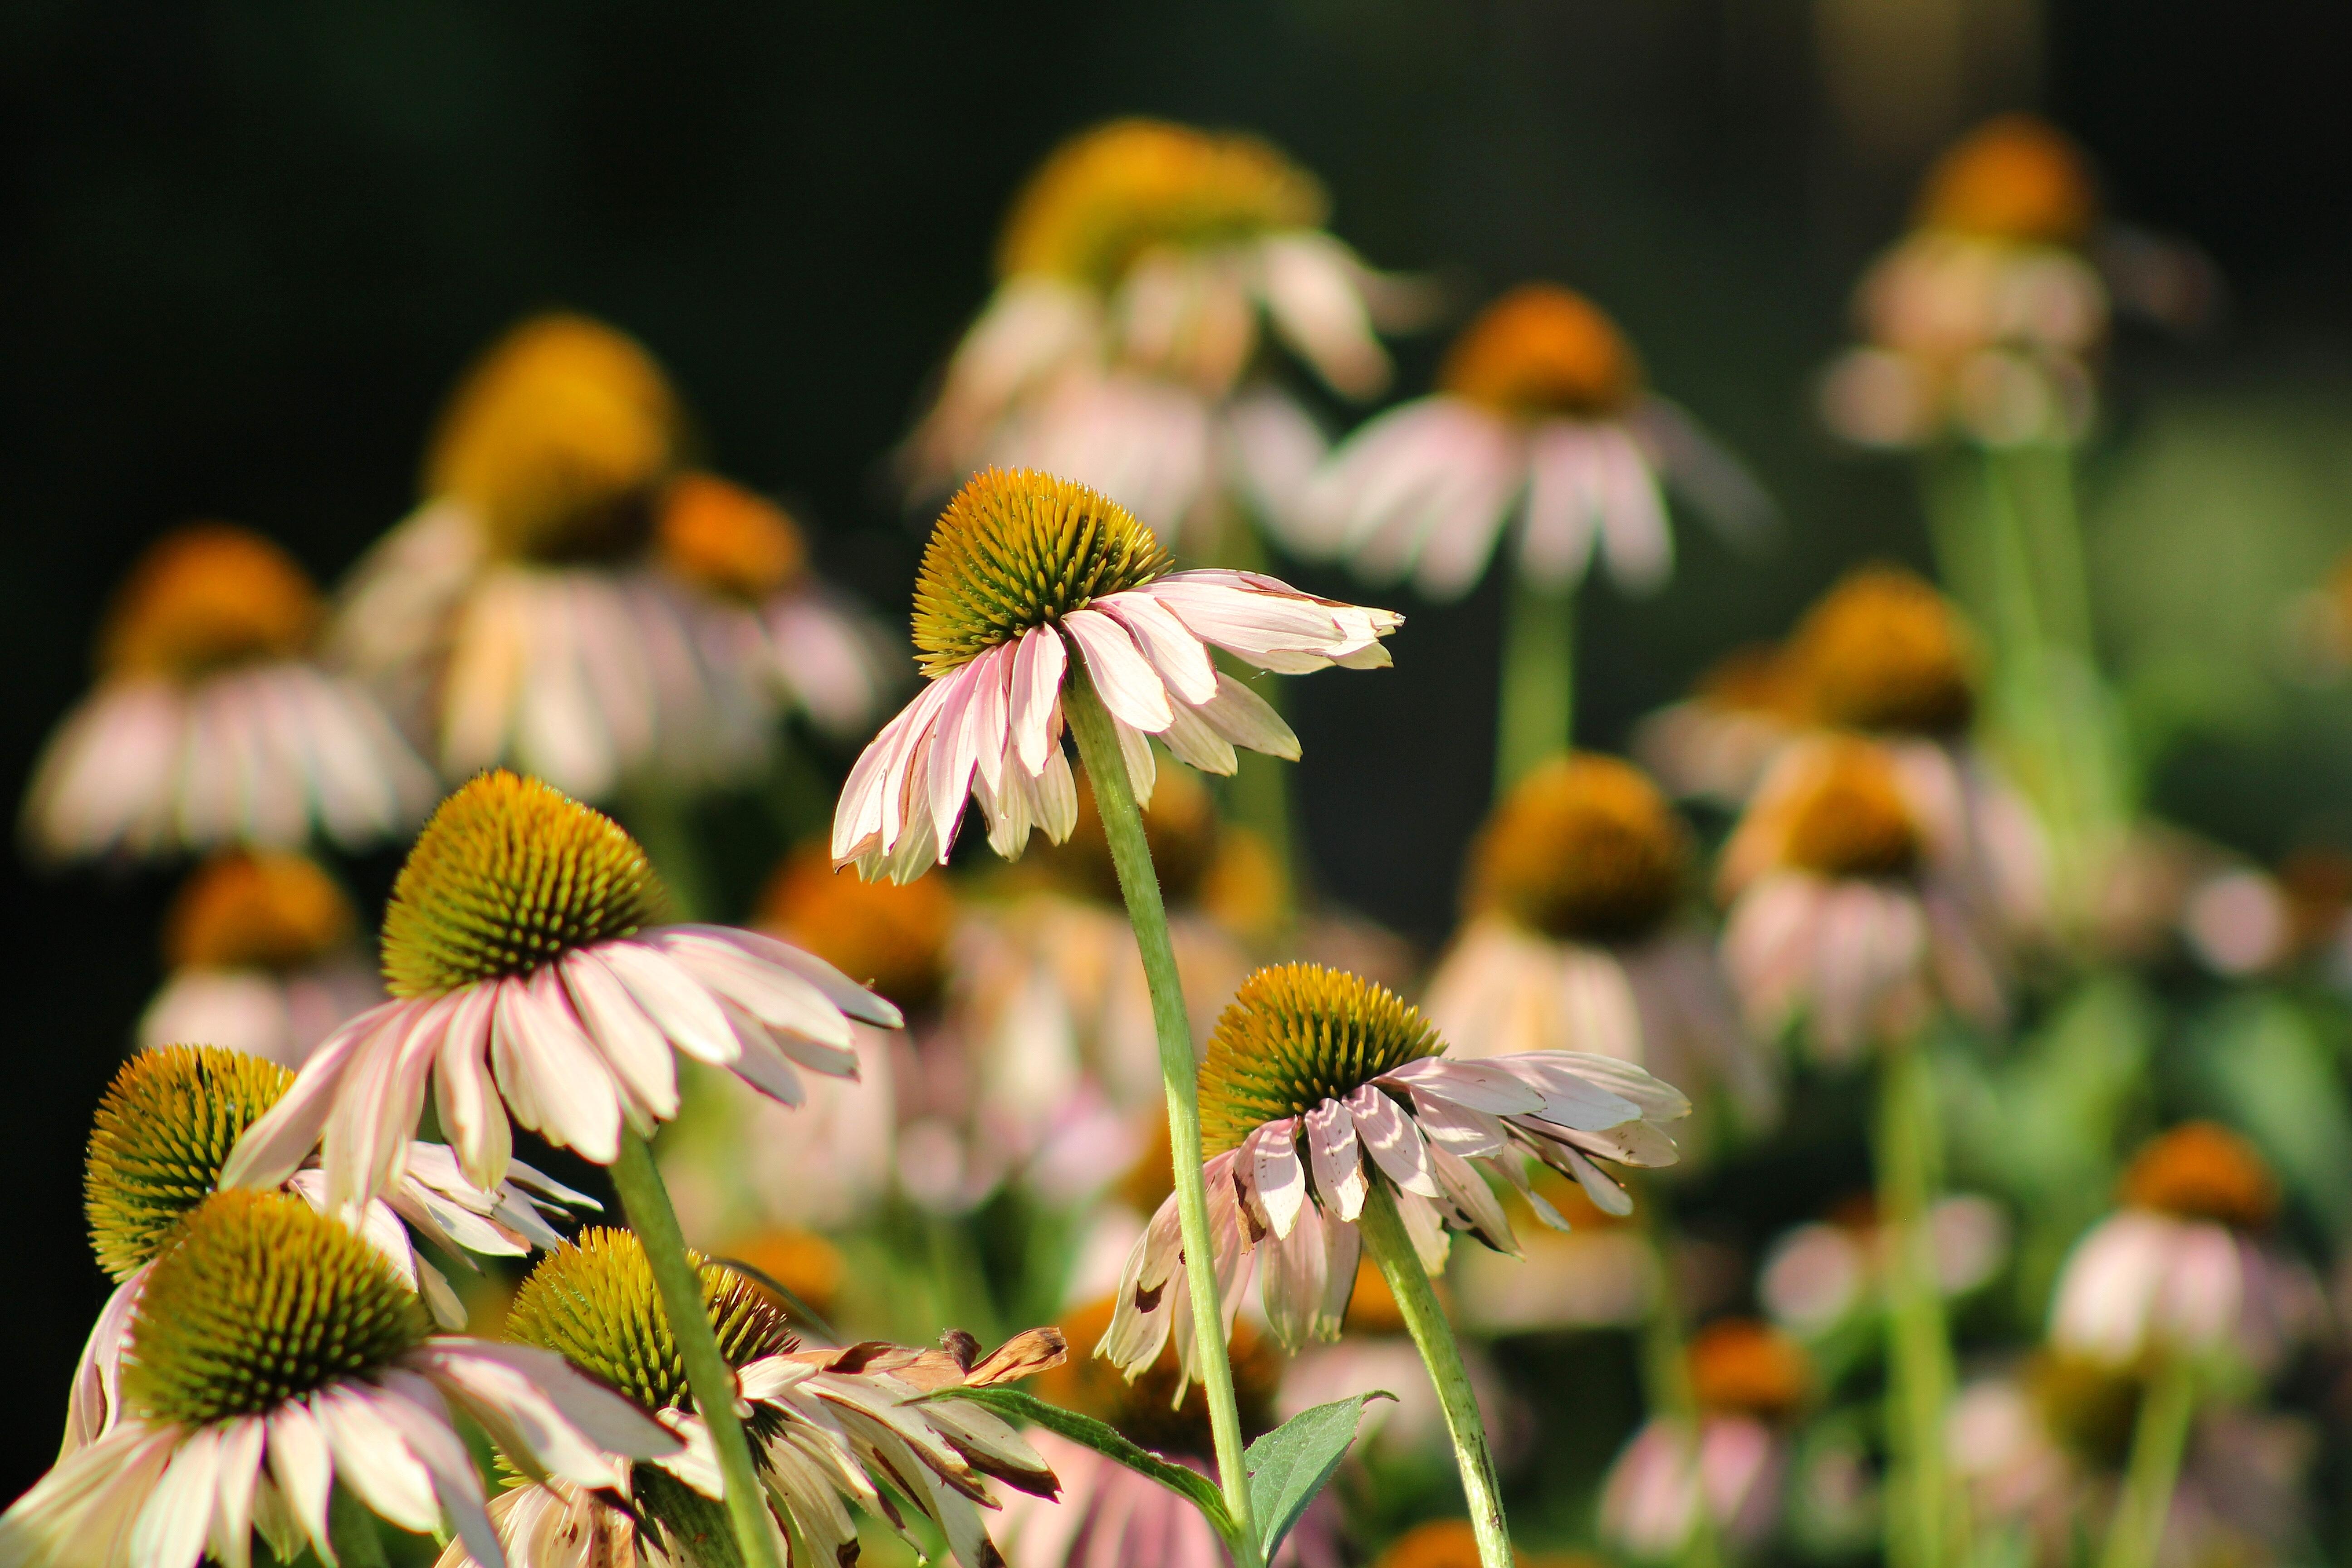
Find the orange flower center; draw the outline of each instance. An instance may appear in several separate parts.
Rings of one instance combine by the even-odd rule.
[[[919,1009],[936,1000],[946,980],[946,950],[958,911],[943,876],[927,876],[908,883],[872,882],[834,870],[824,845],[813,843],[793,852],[774,872],[761,899],[759,921],[904,1007]]]
[[[1782,858],[1787,864],[1832,878],[1888,878],[1905,875],[1916,868],[1922,847],[1921,834],[1891,761],[1884,752],[1865,742],[1846,741],[1828,748],[1814,776],[1784,805]]]
[[[425,489],[466,503],[502,556],[548,563],[618,559],[642,548],[651,529],[653,502],[677,460],[681,415],[665,376],[642,346],[611,328],[582,317],[556,313],[524,321],[490,348],[462,381],[443,415],[425,463]]]
[[[222,523],[199,523],[175,530],[147,549],[118,591],[101,634],[100,665],[106,675],[161,677],[183,682],[240,663],[293,658],[308,650],[322,618],[324,605],[307,574],[278,547],[250,531]]]
[[[1158,1361],[1129,1383],[1108,1362],[1087,1352],[1099,1342],[1111,1321],[1115,1303],[1107,1298],[1072,1312],[1060,1324],[1073,1352],[1057,1365],[1038,1373],[1034,1388],[1042,1399],[1108,1422],[1138,1445],[1160,1454],[1208,1458],[1214,1453],[1204,1392],[1197,1381],[1186,1389],[1181,1406],[1174,1398],[1181,1370],[1174,1343],[1168,1344]],[[1282,1366],[1269,1342],[1244,1321],[1235,1326],[1228,1349],[1242,1426],[1245,1436],[1254,1436],[1273,1426],[1273,1402]]]
[[[325,871],[305,857],[289,853],[226,851],[205,861],[178,891],[164,919],[163,951],[168,967],[293,969],[316,962],[350,943],[357,923],[352,902]]]
[[[1986,238],[2074,246],[2086,238],[2096,218],[2096,201],[2092,176],[2081,149],[2054,127],[2029,114],[2010,114],[1988,121],[1953,145],[1937,160],[1923,184],[1916,220],[1923,226]]]
[[[1793,719],[1804,713],[1807,700],[1791,658],[1780,647],[1767,643],[1737,647],[1706,668],[1693,685],[1694,693],[1703,703],[1727,713],[1750,713]]]
[[[1966,628],[1941,595],[1919,577],[1897,566],[1868,565],[1851,572],[1809,612],[1792,639],[1793,658],[1814,713],[1825,723],[1865,730],[1925,734],[1947,734],[1966,726],[1974,710],[1974,650]]]
[[[1625,339],[1609,317],[1584,297],[1554,285],[1525,284],[1497,300],[1470,323],[1449,348],[1438,381],[1445,392],[1522,418],[1555,416],[1598,419],[1621,413],[1633,402],[1643,384],[1640,364]]]
[[[1695,1336],[1688,1346],[1688,1363],[1695,1398],[1704,1410],[1744,1413],[1772,1420],[1789,1415],[1803,1401],[1811,1384],[1811,1367],[1804,1351],[1787,1336],[1767,1325],[1748,1320],[1723,1320],[1709,1325]]]
[[[2230,1130],[2210,1121],[2190,1121],[2160,1135],[2142,1149],[2122,1177],[2117,1196],[2126,1205],[2196,1219],[2211,1220],[2245,1229],[2261,1229],[2274,1216],[2279,1202],[2278,1184],[2253,1144]]]
[[[1582,752],[1542,763],[1519,783],[1493,814],[1474,852],[1470,905],[1475,910],[1497,907],[1529,929],[1563,941],[1622,941],[1637,939],[1656,929],[1681,896],[1689,859],[1687,833],[1661,792],[1642,772],[1614,758]]]
[[[680,576],[714,594],[752,604],[764,599],[800,575],[806,564],[806,546],[800,529],[788,513],[764,498],[714,476],[698,472],[679,476],[666,491],[656,527],[656,545],[665,564]]]
[[[1008,216],[999,247],[998,271],[1003,278],[1036,275],[1069,279],[1108,291],[1140,257],[1157,248],[1191,249],[1235,241],[1270,231],[1318,227],[1328,205],[1318,183],[1272,146],[1253,137],[1213,134],[1177,124],[1137,119],[1113,121],[1077,134],[1054,151],[1024,187]]]

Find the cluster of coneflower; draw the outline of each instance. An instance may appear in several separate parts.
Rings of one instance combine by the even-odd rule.
[[[1966,1562],[1975,1524],[2005,1522],[1984,1456],[1947,1436],[1996,1395],[1955,1391],[1938,1057],[2000,1034],[2067,973],[2115,967],[2108,896],[2134,838],[2123,798],[2051,689],[2089,652],[2063,574],[2019,576],[1993,521],[1941,536],[1953,595],[1893,566],[1852,573],[1777,647],[1739,657],[1641,731],[1636,765],[1573,748],[1574,596],[1596,552],[1623,588],[1655,589],[1675,560],[1663,485],[1745,537],[1773,515],[1756,481],[1661,394],[1599,307],[1548,282],[1511,289],[1465,327],[1432,391],[1333,445],[1282,384],[1277,342],[1341,396],[1370,396],[1390,373],[1378,332],[1431,312],[1429,289],[1370,268],[1327,232],[1318,183],[1261,142],[1122,121],[1056,152],[1014,206],[992,299],[903,455],[917,492],[945,492],[913,589],[914,695],[871,736],[832,805],[830,843],[786,863],[763,931],[714,923],[684,804],[765,763],[785,714],[855,737],[903,684],[888,639],[811,574],[799,529],[775,504],[688,463],[687,420],[652,360],[619,333],[566,316],[518,328],[463,383],[429,451],[425,505],[373,550],[331,606],[275,546],[219,524],[173,534],[133,571],[102,637],[102,685],[55,739],[26,807],[28,841],[49,857],[211,852],[170,919],[173,975],[95,1117],[85,1194],[97,1260],[115,1282],[77,1373],[59,1464],[0,1519],[0,1565],[281,1561],[379,1562],[375,1521],[445,1541],[444,1564],[847,1563],[872,1520],[968,1567],[1023,1563],[1297,1560],[1370,1389],[1271,1422],[1267,1345],[1306,1352],[1375,1296],[1426,1378],[1484,1568],[1513,1561],[1478,1368],[1438,1287],[1457,1233],[1549,1279],[1530,1220],[1583,1241],[1628,1221],[1652,1413],[1602,1489],[1601,1528],[1626,1552],[1700,1563],[1762,1539],[1788,1428],[1817,1390],[1789,1333],[1727,1318],[1685,1341],[1670,1219],[1627,1172],[1672,1166],[1696,1100],[1699,1148],[1732,1147],[1780,1116],[1792,1038],[1827,1072],[1865,1064],[1877,1089],[1867,1268],[1886,1373],[1885,1533],[1906,1568]],[[1402,615],[1306,593],[1265,572],[1269,542],[1442,599],[1466,594],[1500,552],[1510,577],[1492,815],[1471,854],[1462,928],[1413,1006],[1379,978],[1309,959],[1223,967],[1186,925],[1196,903],[1262,934],[1293,917],[1286,784],[1268,765],[1301,754],[1274,678],[1387,666]],[[1042,1191],[1083,1163],[1134,1162],[1108,1089],[1142,1086],[1167,1133],[1107,1301],[1001,1344],[844,1342],[762,1268],[692,1250],[670,1187],[701,1180],[687,1144],[653,1140],[715,1096],[756,1105],[718,1156],[810,1209],[883,1148],[907,1196],[951,1215],[1021,1172]],[[2105,316],[2086,175],[2049,132],[1997,123],[1931,178],[1920,226],[1864,287],[1866,345],[1833,369],[1822,395],[1847,435],[2002,463],[2081,437]],[[2050,1346],[2133,1383],[2140,1426],[2107,1542],[2112,1568],[2151,1564],[2216,1348],[2258,1321],[2284,1337],[2293,1272],[2255,1241],[2279,1195],[2251,1144],[2192,1122],[2146,1152],[2057,1285]],[[973,805],[998,858],[1041,852],[1127,922],[959,928],[944,874]],[[1129,1070],[1063,1071],[1030,959],[1055,949],[1132,964]],[[436,772],[453,786],[422,824],[382,916],[375,989],[350,901],[300,846],[391,838],[426,815]],[[517,1128],[604,1170],[628,1228],[572,1228],[596,1203],[515,1157]],[[1006,1069],[950,1116],[938,1043],[885,1035],[954,1002],[964,1053]],[[1733,814],[1717,859],[1720,940],[1693,906],[1697,839],[1676,797]],[[521,1277],[494,1310],[483,1262]],[[1225,779],[1231,837],[1196,773]]]

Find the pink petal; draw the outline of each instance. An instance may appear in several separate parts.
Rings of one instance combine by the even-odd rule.
[[[1139,730],[1156,734],[1173,721],[1166,688],[1124,628],[1112,618],[1092,610],[1081,610],[1063,617],[1061,626],[1078,645],[1096,691],[1111,714]]]
[[[1368,1189],[1360,1165],[1356,1129],[1347,1105],[1328,1100],[1306,1114],[1305,1126],[1310,1162],[1318,1194],[1337,1211],[1340,1220],[1352,1222],[1360,1215]]]

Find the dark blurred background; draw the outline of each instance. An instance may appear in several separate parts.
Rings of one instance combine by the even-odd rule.
[[[1728,646],[1774,633],[1843,564],[1870,554],[1925,558],[1907,468],[1837,453],[1810,418],[1809,379],[1841,337],[1852,278],[1901,223],[1918,169],[1943,140],[1992,110],[2038,106],[2094,152],[2113,212],[2202,243],[2232,285],[2228,333],[2200,345],[2126,342],[2093,478],[2171,516],[2173,579],[2139,595],[2116,634],[2131,649],[2176,633],[2201,558],[2273,527],[2320,561],[2352,535],[2352,456],[2340,389],[2352,371],[2352,132],[2342,81],[2352,10],[2275,0],[2221,8],[2158,0],[1209,0],[1187,5],[624,4],[583,0],[135,4],[21,0],[0,12],[0,775],[16,799],[41,737],[87,682],[91,633],[110,587],[139,546],[173,521],[209,514],[260,526],[329,580],[411,504],[424,427],[457,368],[520,312],[562,303],[636,332],[675,373],[719,468],[792,500],[819,531],[822,564],[893,615],[902,613],[920,537],[882,488],[877,468],[943,352],[984,295],[993,226],[1014,183],[1065,132],[1120,111],[1260,131],[1328,181],[1339,233],[1378,264],[1440,271],[1466,302],[1531,275],[1587,289],[1621,317],[1666,389],[1749,458],[1790,514],[1780,548],[1746,559],[1687,531],[1682,570],[1656,602],[1589,594],[1582,625],[1582,736],[1605,745]],[[168,874],[37,876],[0,861],[9,981],[0,1152],[17,1418],[0,1439],[0,1498],[18,1492],[52,1457],[69,1366],[101,1294],[76,1203],[86,1118],[158,975],[154,935]],[[1410,602],[1393,672],[1297,688],[1311,849],[1326,890],[1428,942],[1451,921],[1456,860],[1486,797],[1497,618],[1495,585],[1444,610]],[[2225,786],[2284,743],[2221,726],[2171,779],[2179,811],[2258,851],[2330,812],[2346,769],[2323,760],[2262,795]],[[2292,447],[2301,489],[2250,521],[2213,445],[2266,474],[2263,442]],[[1402,348],[1402,390],[1423,388],[1444,331]],[[2109,523],[2104,561],[2148,556]]]

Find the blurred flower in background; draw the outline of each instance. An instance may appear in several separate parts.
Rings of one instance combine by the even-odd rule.
[[[309,577],[281,549],[254,532],[226,524],[200,522],[172,531],[146,550],[115,595],[100,639],[100,685],[62,722],[41,753],[22,812],[26,846],[39,858],[158,857],[238,843],[293,848],[316,833],[352,849],[403,834],[432,802],[432,780],[365,689],[314,662],[325,608]]]
[[[166,912],[163,942],[167,978],[139,1019],[138,1040],[144,1048],[193,1040],[222,1046],[295,1068],[342,1022],[383,999],[383,984],[361,945],[357,916],[348,897],[324,868],[302,856],[283,852],[235,850],[215,854],[190,874]]]
[[[1551,595],[1575,587],[1597,550],[1621,588],[1653,591],[1669,576],[1675,553],[1659,484],[1667,483],[1734,537],[1743,537],[1772,520],[1773,505],[1745,470],[1675,405],[1647,389],[1637,357],[1616,325],[1586,298],[1551,284],[1526,284],[1488,306],[1454,342],[1439,374],[1440,392],[1385,413],[1349,437],[1286,516],[1285,541],[1308,552],[1344,555],[1366,580],[1384,584],[1411,574],[1419,592],[1438,600],[1460,597],[1479,581],[1507,525],[1517,519],[1517,574]]]
[[[1374,324],[1404,324],[1421,313],[1414,288],[1376,273],[1323,228],[1328,199],[1315,178],[1263,141],[1143,119],[1114,121],[1076,135],[1050,154],[1015,200],[998,244],[998,289],[950,358],[937,398],[902,454],[916,496],[936,494],[988,465],[1039,468],[1099,489],[1136,512],[1188,560],[1249,564],[1255,548],[1236,553],[1235,514],[1274,517],[1286,509],[1324,447],[1312,417],[1272,378],[1262,347],[1268,331],[1335,392],[1359,399],[1379,392],[1390,374]]]

